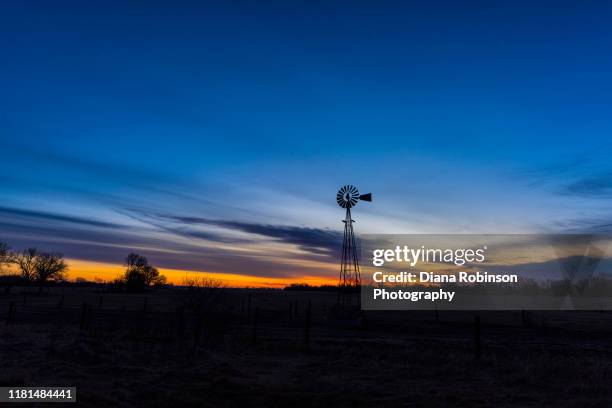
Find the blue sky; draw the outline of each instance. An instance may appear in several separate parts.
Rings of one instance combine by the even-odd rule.
[[[0,18],[2,63],[0,67],[0,238],[16,248],[32,245],[63,252],[68,258],[119,263],[130,249],[142,251],[162,267],[267,276],[328,275],[335,261],[333,250],[343,215],[333,200],[338,187],[349,182],[374,195],[374,202],[360,204],[354,212],[358,233],[465,232],[531,232],[606,229],[611,219],[612,169],[610,161],[612,42],[612,6],[603,2],[207,2],[24,2],[3,3]]]

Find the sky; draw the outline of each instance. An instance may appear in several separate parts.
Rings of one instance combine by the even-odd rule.
[[[612,223],[611,109],[612,105],[612,4],[597,1],[505,2],[476,1],[422,2],[253,1],[187,2],[67,2],[25,1],[0,4],[0,239],[17,250],[32,246],[62,253],[70,262],[70,277],[115,277],[129,251],[140,252],[175,281],[187,271],[221,277],[232,285],[278,286],[291,282],[335,282],[344,211],[335,203],[335,192],[346,183],[373,194],[373,203],[359,203],[353,212],[356,233],[526,233],[609,230]]]

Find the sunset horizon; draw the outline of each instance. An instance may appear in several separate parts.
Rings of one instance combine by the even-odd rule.
[[[258,10],[227,4],[212,6],[184,4],[168,12],[166,4],[151,4],[143,16],[133,4],[117,9],[8,4],[4,27],[16,40],[4,47],[5,64],[0,68],[4,128],[0,138],[0,149],[5,153],[0,165],[0,239],[16,251],[31,247],[87,262],[117,265],[132,251],[144,256],[158,269],[200,271],[251,277],[253,282],[291,282],[306,278],[330,282],[338,279],[344,213],[334,200],[339,187],[350,184],[375,197],[372,203],[358,204],[353,212],[356,236],[375,233],[537,233],[610,231],[612,183],[610,179],[608,107],[601,84],[610,67],[604,25],[606,12],[593,13],[594,5],[581,9],[562,7],[551,17],[546,7],[536,5],[524,16],[521,7],[462,5],[447,1],[442,9],[425,3],[379,8],[367,4],[290,7],[275,3]],[[575,44],[559,40],[568,29],[575,37]],[[69,276],[82,273],[75,264]]]

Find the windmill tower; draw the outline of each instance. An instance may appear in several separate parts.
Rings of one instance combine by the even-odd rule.
[[[352,294],[356,292],[361,285],[360,272],[357,250],[353,226],[354,221],[351,216],[351,208],[355,206],[359,200],[371,202],[372,198],[371,193],[360,195],[358,190],[355,186],[349,185],[345,185],[338,191],[336,199],[339,206],[346,209],[346,215],[343,221],[344,225],[344,235],[342,249],[339,282],[339,302],[343,306],[351,304]]]

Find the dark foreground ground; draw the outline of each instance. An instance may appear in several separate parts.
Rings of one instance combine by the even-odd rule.
[[[21,288],[12,288],[11,294],[0,294],[0,386],[77,386],[78,406],[161,407],[202,406],[221,407],[382,406],[536,407],[545,406],[578,407],[612,407],[612,312],[480,312],[480,336],[476,335],[474,312],[368,312],[363,327],[355,321],[335,321],[329,317],[337,297],[333,293],[254,290],[226,290],[203,293],[169,288],[141,295],[109,294],[96,287],[84,288],[53,288],[47,293],[22,295]],[[312,303],[308,330],[308,300]]]

